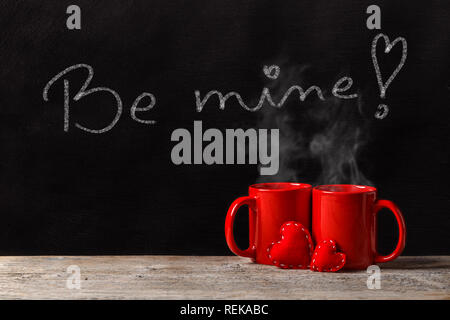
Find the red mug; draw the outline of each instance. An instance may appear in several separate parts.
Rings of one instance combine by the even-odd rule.
[[[340,250],[346,254],[346,260],[345,269],[364,269],[375,263],[391,261],[400,255],[405,247],[406,229],[403,215],[397,206],[392,201],[377,199],[377,189],[369,186],[347,185],[322,185],[314,188],[312,192],[312,236],[316,244],[323,240],[334,240]],[[399,238],[395,249],[390,255],[382,256],[377,251],[377,213],[383,208],[387,208],[394,214],[398,224]]]
[[[298,183],[262,183],[249,186],[249,196],[240,197],[231,204],[226,217],[225,228],[226,241],[231,251],[237,255],[251,258],[254,262],[262,264],[272,264],[267,254],[267,249],[272,242],[280,240],[280,228],[283,223],[293,220],[297,221],[310,230],[311,191],[312,186],[308,184]],[[243,205],[249,206],[249,247],[244,250],[239,249],[235,242],[233,232],[234,220],[238,209]]]

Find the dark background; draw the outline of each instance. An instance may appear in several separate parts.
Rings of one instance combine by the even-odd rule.
[[[256,101],[267,82],[261,71],[264,64],[280,64],[282,73],[288,70],[295,75],[282,79],[307,86],[318,85],[329,95],[334,82],[344,74],[354,79],[353,89],[361,95],[360,109],[350,104],[346,110],[358,110],[358,117],[350,116],[344,127],[361,129],[365,135],[357,156],[358,167],[368,180],[379,189],[379,196],[396,202],[405,215],[408,233],[405,255],[449,254],[449,104],[449,10],[447,1],[206,1],[75,1],[82,9],[82,30],[70,31],[66,28],[66,9],[73,1],[9,1],[0,3],[0,254],[230,254],[224,239],[224,219],[229,204],[238,196],[246,194],[248,185],[271,177],[259,178],[256,165],[173,165],[170,158],[172,130],[179,128],[192,129],[194,120],[203,120],[203,128],[248,128],[273,123],[261,121],[269,105],[255,113],[246,112],[231,99],[223,112],[211,101],[200,114],[195,111],[194,90],[238,91],[247,102]],[[59,72],[76,63],[90,64],[96,72],[90,87],[103,86],[117,90],[124,104],[122,118],[110,132],[96,135],[79,130],[71,122],[69,132],[63,132],[63,89],[61,80],[51,89],[48,103],[42,100],[42,91],[46,83]],[[388,89],[385,101],[391,108],[388,117],[379,121],[373,116],[381,100],[370,56],[371,39],[380,31],[394,39],[400,35],[408,40],[408,57],[405,65]],[[72,102],[72,119],[92,128],[104,127],[115,113],[109,97],[99,95]],[[296,100],[277,112],[291,116],[290,131],[304,132],[307,139],[315,129],[314,104],[323,114],[324,106],[312,98],[302,103]],[[158,122],[153,126],[140,124],[130,119],[129,110],[134,99],[145,90],[155,94],[158,102],[154,109],[141,115]],[[385,253],[393,248],[396,237],[395,221],[390,214],[380,215],[379,249]],[[298,161],[296,175],[301,182],[316,183],[321,171],[321,163],[293,155]],[[366,29],[366,7],[377,3],[382,9],[382,30]],[[383,64],[385,76],[400,60],[400,48],[394,48]],[[69,74],[72,96],[86,78],[85,70]],[[245,246],[246,213],[243,209],[238,219],[237,238]],[[329,111],[327,122],[346,120],[346,113]],[[288,160],[291,154],[280,154]]]

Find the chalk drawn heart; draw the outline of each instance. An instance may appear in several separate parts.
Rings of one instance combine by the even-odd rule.
[[[391,43],[389,39],[385,34],[380,33],[373,39],[371,52],[372,58],[373,63],[375,70],[380,91],[380,97],[384,99],[387,88],[399,72],[403,66],[405,62],[407,55],[407,44],[406,39],[402,37],[398,37]],[[385,43],[385,53],[389,53],[392,49],[398,42],[402,42],[402,56],[400,62],[394,71],[385,83],[383,85],[383,82],[379,66],[376,53],[376,49],[377,43],[380,38],[383,38]]]
[[[270,79],[277,79],[280,73],[280,67],[276,65],[266,66],[266,64],[263,68],[263,71],[267,78],[268,77]]]

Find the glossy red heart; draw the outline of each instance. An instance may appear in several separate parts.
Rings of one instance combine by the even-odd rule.
[[[309,267],[310,262],[313,249],[313,245],[309,231],[301,224],[295,221],[288,221],[283,224],[280,229],[281,238],[278,242],[273,242],[267,249],[268,256],[274,265],[282,268],[305,269]]]
[[[334,272],[342,269],[345,264],[346,259],[346,255],[341,252],[337,252],[337,247],[335,241],[331,240],[324,240],[317,244],[312,257],[311,266],[311,270],[315,271],[324,272]]]

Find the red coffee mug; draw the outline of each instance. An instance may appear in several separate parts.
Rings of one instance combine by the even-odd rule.
[[[393,202],[386,200],[379,200],[376,195],[377,189],[369,186],[347,185],[323,185],[313,188],[312,213],[312,236],[316,244],[323,240],[335,240],[339,249],[346,254],[346,260],[345,269],[366,269],[371,264],[390,261],[399,256],[405,247],[406,231],[404,219],[401,212]],[[381,208],[387,208],[393,212],[397,221],[399,230],[399,238],[395,250],[387,256],[380,255],[377,251],[377,214]]]
[[[241,197],[235,200],[231,205],[226,216],[225,229],[226,241],[231,251],[237,255],[251,258],[254,262],[262,264],[272,264],[267,254],[267,249],[272,242],[280,240],[280,227],[284,222],[293,220],[297,221],[310,230],[311,185],[300,183],[263,183],[253,185],[249,187],[249,196]],[[234,240],[233,231],[234,220],[239,207],[243,205],[248,205],[249,209],[249,247],[244,250],[239,249]]]

